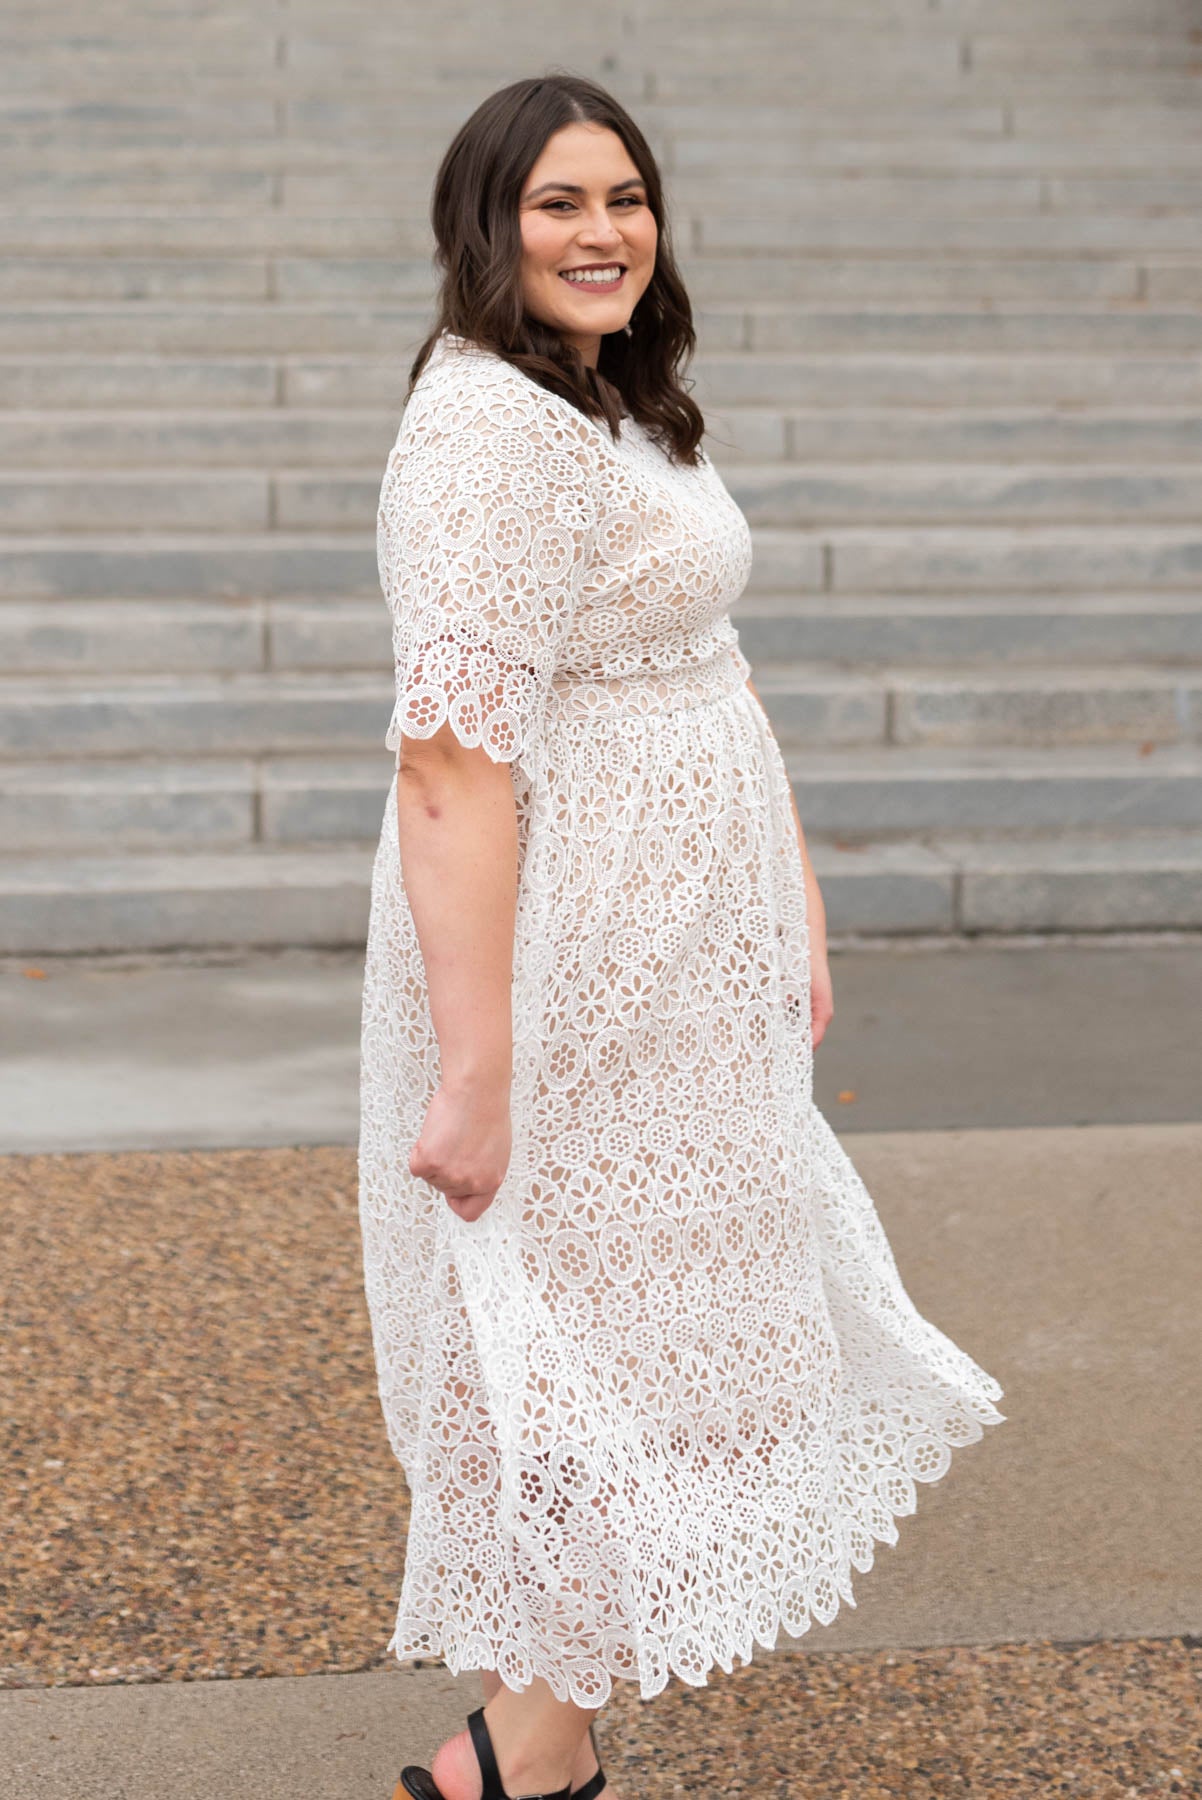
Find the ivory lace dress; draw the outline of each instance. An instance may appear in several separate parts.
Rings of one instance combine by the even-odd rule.
[[[727,614],[750,574],[749,527],[707,456],[696,469],[674,465],[646,430],[624,418],[620,440],[490,352],[444,334],[411,395],[384,478],[378,518],[378,564],[393,623],[398,698],[386,745],[451,724],[458,739],[512,765],[521,861],[513,961],[513,1157],[494,1204],[469,1224],[407,1166],[440,1073],[422,960],[399,869],[394,778],[375,862],[362,1017],[360,1203],[365,1282],[384,1421],[413,1503],[393,1649],[398,1660],[441,1657],[452,1672],[493,1667],[512,1689],[543,1676],[558,1696],[596,1708],[625,1677],[649,1700],[675,1675],[690,1685],[833,1617],[917,1497],[999,1414],[1000,1385],[914,1308],[867,1190],[814,1102],[804,875],[784,764]]]

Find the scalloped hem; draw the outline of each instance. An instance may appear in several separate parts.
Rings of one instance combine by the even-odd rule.
[[[956,1452],[982,1440],[986,1429],[1008,1419],[983,1395],[971,1403],[971,1416],[981,1427],[974,1436],[953,1443],[942,1440],[948,1458],[935,1474],[911,1475],[899,1461],[881,1471],[875,1496],[889,1520],[884,1530],[860,1516],[854,1527],[864,1533],[862,1556],[849,1555],[846,1567],[826,1566],[806,1582],[792,1576],[776,1594],[763,1593],[757,1602],[736,1607],[723,1644],[692,1625],[681,1626],[668,1639],[646,1638],[636,1667],[608,1669],[595,1662],[587,1664],[591,1684],[573,1680],[572,1666],[551,1669],[513,1639],[494,1644],[477,1631],[462,1634],[448,1649],[445,1631],[413,1624],[403,1645],[401,1616],[385,1650],[394,1652],[397,1663],[439,1658],[453,1676],[488,1669],[514,1692],[526,1691],[536,1676],[545,1680],[559,1699],[570,1699],[584,1710],[606,1705],[618,1680],[638,1685],[640,1700],[649,1701],[664,1691],[673,1676],[694,1689],[706,1687],[715,1668],[728,1675],[753,1663],[755,1648],[776,1651],[780,1632],[797,1641],[815,1627],[833,1624],[844,1604],[856,1608],[851,1569],[864,1576],[875,1567],[878,1542],[893,1547],[900,1539],[896,1520],[916,1514],[918,1488],[915,1484],[909,1506],[888,1499],[891,1483],[885,1477],[932,1486],[947,1475]],[[991,1378],[986,1391],[995,1399],[1003,1398],[1003,1390]],[[800,1619],[798,1603],[802,1587],[810,1590]],[[527,1668],[526,1680],[515,1672],[519,1664]]]

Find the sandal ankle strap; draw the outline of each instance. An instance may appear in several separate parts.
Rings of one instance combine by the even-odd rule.
[[[503,1788],[492,1742],[484,1716],[484,1707],[480,1706],[468,1716],[468,1724],[481,1772],[483,1784],[482,1800],[572,1800],[571,1783],[554,1792],[534,1795],[510,1796]]]

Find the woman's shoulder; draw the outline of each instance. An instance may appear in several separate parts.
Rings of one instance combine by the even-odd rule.
[[[411,408],[416,399],[431,403],[452,398],[459,394],[483,397],[500,394],[537,406],[540,396],[552,397],[535,382],[496,352],[469,339],[445,331],[435,339],[411,393],[408,404]]]
[[[503,430],[531,430],[563,447],[595,450],[595,428],[569,401],[547,389],[494,350],[445,331],[435,341],[410,394],[403,416],[402,434],[454,432],[469,428],[477,433]]]

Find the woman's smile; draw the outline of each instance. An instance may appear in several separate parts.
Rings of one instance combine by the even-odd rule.
[[[528,313],[558,331],[595,369],[603,336],[624,330],[654,274],[659,229],[643,181],[617,133],[589,122],[577,122],[552,134],[529,174],[520,209],[522,246],[521,267],[523,302]]]
[[[625,272],[622,264],[599,265],[596,269],[582,268],[560,271],[560,275],[574,287],[586,291],[593,289],[611,293],[620,288]]]

